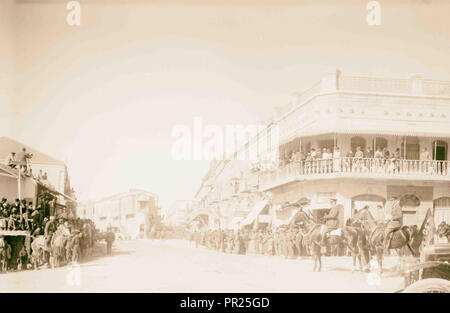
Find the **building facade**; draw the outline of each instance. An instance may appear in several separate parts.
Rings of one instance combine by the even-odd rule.
[[[83,205],[84,209],[80,214],[91,215],[98,229],[105,232],[110,225],[114,231],[122,233],[126,238],[133,239],[143,238],[147,237],[155,221],[160,214],[158,206],[158,196],[145,190],[131,189],[129,191],[114,195],[94,202],[90,202]]]
[[[266,128],[240,148],[241,153],[247,153],[269,137],[272,129],[277,128],[279,139],[277,149],[262,151],[257,164],[233,159],[221,161],[211,167],[202,183],[196,196],[200,204],[199,209],[208,211],[210,226],[232,228],[250,223],[274,226],[289,220],[294,212],[285,205],[306,197],[311,203],[309,210],[319,218],[329,210],[331,198],[337,198],[342,205],[341,224],[363,206],[368,205],[374,217],[382,220],[388,218],[384,209],[385,202],[392,196],[399,196],[404,213],[403,223],[407,225],[421,224],[428,208],[433,210],[436,224],[442,221],[450,222],[450,178],[448,145],[450,141],[450,82],[434,81],[415,76],[409,79],[395,79],[343,76],[334,74],[327,76],[304,92],[294,95],[292,103],[267,124]],[[272,146],[266,142],[264,146]]]
[[[67,165],[63,162],[52,157],[13,139],[6,137],[0,137],[0,163],[5,165],[7,169],[8,158],[13,151],[17,155],[25,147],[27,152],[33,155],[30,161],[31,173],[28,177],[23,176],[21,180],[20,189],[20,196],[18,192],[19,187],[16,181],[18,176],[18,171],[15,169],[10,169],[11,173],[9,178],[5,182],[9,187],[4,186],[2,196],[6,197],[11,200],[20,197],[36,203],[38,196],[44,193],[51,193],[56,199],[55,206],[50,215],[72,217],[76,217],[77,208],[77,202],[75,198],[74,190],[71,188]],[[46,174],[46,179],[39,178],[39,173]]]

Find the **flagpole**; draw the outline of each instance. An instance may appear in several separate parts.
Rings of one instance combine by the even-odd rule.
[[[23,211],[22,213],[21,194],[21,169],[19,164],[18,175],[18,197],[19,201],[20,217],[20,222],[22,222],[22,217]]]

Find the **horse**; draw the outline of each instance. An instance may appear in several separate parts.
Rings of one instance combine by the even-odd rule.
[[[437,234],[440,238],[445,237],[446,237],[448,242],[450,242],[450,225],[449,225],[444,221],[442,221],[438,226],[437,230]]]
[[[37,270],[40,265],[45,261],[45,253],[49,251],[46,248],[45,237],[41,235],[35,237],[32,242],[31,245],[32,254],[31,255],[31,260],[35,270]]]
[[[355,213],[354,220],[361,222],[361,228],[363,231],[371,248],[375,253],[379,267],[380,275],[382,272],[382,267],[384,247],[384,243],[386,224],[377,223],[370,212],[368,208],[364,208]],[[413,227],[409,226],[404,226],[394,231],[390,241],[388,249],[400,249],[406,245],[414,257],[418,257],[419,252],[418,250],[423,238],[423,229],[428,217],[428,212],[420,231]]]
[[[300,222],[300,227],[306,230],[306,233],[303,233],[303,240],[307,240],[314,263],[313,271],[321,271],[322,262],[321,259],[321,243],[323,240],[325,235],[324,230],[324,225],[315,222],[314,219],[303,211],[298,211],[294,217],[290,225],[294,225]],[[361,271],[362,270],[361,255],[360,251],[364,247],[360,244],[364,241],[361,239],[362,235],[361,231],[354,227],[346,226],[341,229],[341,236],[334,236],[330,237],[331,245],[340,243],[344,243],[350,250],[353,258],[353,265],[352,272],[356,271],[356,260],[358,259]]]

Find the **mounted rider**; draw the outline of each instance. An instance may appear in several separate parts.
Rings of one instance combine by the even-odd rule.
[[[342,205],[341,204],[337,204],[337,199],[335,198],[331,198],[330,200],[331,204],[331,208],[329,212],[323,218],[325,221],[325,228],[323,233],[321,245],[325,245],[327,237],[330,232],[339,228],[339,221],[340,213],[342,209]]]
[[[390,213],[391,217],[387,224],[385,231],[384,244],[384,248],[387,249],[389,248],[394,232],[402,227],[403,212],[400,203],[400,201],[397,196],[392,196],[390,200],[386,205],[388,206],[388,214]]]

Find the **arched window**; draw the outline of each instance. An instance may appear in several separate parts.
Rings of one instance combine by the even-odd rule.
[[[447,159],[447,155],[448,147],[447,142],[438,140],[439,141],[434,141],[433,144],[432,148],[433,150],[433,159],[436,160],[446,161]]]
[[[434,206],[434,210],[435,224],[437,227],[441,222],[445,221],[448,224],[450,224],[450,197],[442,197],[433,201]]]
[[[388,142],[385,138],[381,137],[376,137],[375,140],[375,152],[379,147],[380,151],[381,151],[388,146]]]
[[[417,196],[413,195],[404,195],[400,200],[400,206],[406,210],[410,208],[415,210],[416,207],[420,206],[420,200]]]
[[[366,142],[365,138],[358,136],[351,138],[351,149],[353,153],[355,153],[357,148],[357,147],[361,147],[361,150],[364,151],[366,147]]]

